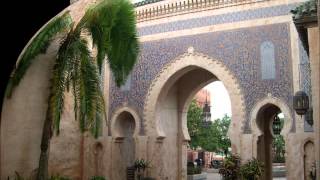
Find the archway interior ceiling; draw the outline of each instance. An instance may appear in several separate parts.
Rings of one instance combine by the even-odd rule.
[[[180,95],[187,97],[186,99],[179,99],[185,102],[180,102],[182,106],[188,104],[184,104],[188,101],[191,100],[197,91],[204,87],[211,82],[218,80],[218,78],[211,73],[206,70],[200,68],[196,66],[188,66],[171,76],[170,78],[164,86],[164,88],[159,96],[158,102],[160,103],[161,101],[167,97],[167,94],[174,85],[176,85],[178,89]],[[179,109],[182,110],[186,110],[184,109]]]
[[[274,97],[281,99],[291,107],[292,96],[293,92],[290,48],[289,23],[276,24],[225,31],[202,34],[155,41],[145,42],[141,44],[141,50],[138,62],[131,74],[131,82],[129,91],[121,91],[111,80],[110,105],[110,114],[124,103],[126,103],[136,108],[140,116],[143,117],[144,100],[151,84],[162,68],[179,56],[187,52],[187,49],[192,46],[195,52],[201,53],[221,62],[233,73],[240,85],[241,90],[244,95],[245,106],[247,119],[249,118],[250,111],[258,100],[264,98],[269,92]],[[274,53],[276,68],[274,79],[261,80],[260,45],[266,41],[272,42],[275,47]],[[250,129],[248,120],[245,126],[245,131]]]

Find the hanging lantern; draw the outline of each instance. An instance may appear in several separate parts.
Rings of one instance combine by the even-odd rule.
[[[275,116],[274,119],[272,126],[273,132],[275,135],[279,135],[281,131],[282,127],[281,126],[281,121],[279,117],[277,116]]]
[[[305,92],[301,91],[297,91],[299,92],[296,92],[293,98],[293,107],[294,109],[298,115],[302,115],[306,114],[307,110],[308,112],[309,106],[309,100],[308,96]]]

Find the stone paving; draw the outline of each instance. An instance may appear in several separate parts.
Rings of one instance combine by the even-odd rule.
[[[222,180],[222,179],[218,173],[207,173],[207,180]]]

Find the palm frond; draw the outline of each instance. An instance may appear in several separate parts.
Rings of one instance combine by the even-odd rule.
[[[91,127],[91,132],[95,138],[102,135],[102,121],[106,115],[105,108],[104,104],[105,105],[103,97],[103,96],[100,92],[99,98],[97,100],[96,109],[97,107],[96,115],[96,119],[94,123]]]
[[[100,86],[100,78],[97,67],[96,62],[91,55],[91,53],[88,47],[88,43],[86,39],[80,36],[78,38],[74,38],[72,42],[69,43],[68,53],[71,58],[70,59],[71,68],[68,76],[65,76],[70,80],[73,87],[72,91],[74,96],[74,108],[75,116],[76,120],[79,120],[80,128],[82,132],[95,127],[96,131],[92,131],[96,137],[99,134],[97,130],[101,127],[100,124],[101,118],[105,118],[104,111],[104,103]]]
[[[12,73],[11,77],[8,83],[6,91],[6,97],[10,97],[14,88],[18,85],[29,67],[36,56],[42,53],[45,53],[52,40],[54,39],[55,35],[56,35],[64,30],[68,30],[71,27],[72,23],[72,19],[68,11],[61,16],[57,17],[47,24],[37,35],[32,41],[26,49],[22,55],[19,61],[17,66]]]
[[[73,33],[69,33],[67,37],[63,40],[60,46],[58,51],[58,55],[54,65],[51,89],[52,96],[50,98],[49,104],[50,112],[52,113],[51,116],[53,120],[53,126],[56,132],[56,134],[59,134],[60,126],[60,121],[64,106],[64,100],[66,85],[69,80],[70,76],[67,75],[69,74],[73,64],[71,63],[70,62],[74,56],[74,46],[76,38]]]
[[[110,30],[112,26],[112,17],[113,17],[115,13],[115,9],[111,8],[111,4],[109,1],[105,0],[103,1],[102,1],[98,4],[94,6],[89,7],[84,16],[79,23],[76,28],[80,30],[87,29],[91,34],[94,46],[97,47],[97,63],[99,68],[99,72],[101,73],[102,65],[105,58],[106,53],[106,49],[110,44],[108,40],[108,38],[110,35]]]
[[[97,56],[97,63],[101,73],[102,62],[107,54],[111,71],[112,71],[117,85],[119,86],[123,84],[133,67],[136,61],[139,49],[135,23],[135,15],[133,5],[127,0],[109,1],[105,0],[98,4],[88,9],[88,10],[79,24],[76,29],[85,28],[92,34],[93,44],[96,46],[98,51]]]

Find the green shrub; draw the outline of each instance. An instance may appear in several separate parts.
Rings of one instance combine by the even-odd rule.
[[[223,162],[222,166],[219,170],[219,174],[223,177],[224,180],[237,180],[239,176],[240,167],[240,163],[241,161],[240,156],[236,155],[230,155],[230,156],[225,158]]]
[[[240,168],[240,173],[242,178],[246,180],[257,180],[261,177],[264,170],[264,166],[263,163],[258,160],[254,158],[253,159],[248,161],[247,163],[243,164]]]
[[[201,174],[202,170],[201,167],[195,166],[197,167],[188,166],[187,169],[187,175]]]
[[[106,178],[102,176],[94,176],[89,180],[106,180]]]
[[[142,159],[137,159],[136,161],[135,159],[134,166],[135,170],[139,171],[137,172],[143,171],[148,168],[150,168],[150,162],[146,160]]]

